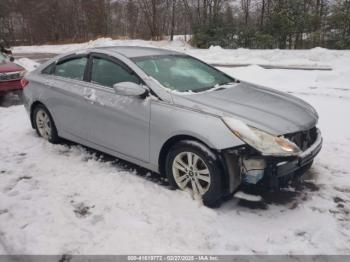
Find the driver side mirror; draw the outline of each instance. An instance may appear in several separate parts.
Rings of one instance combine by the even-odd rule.
[[[113,88],[116,94],[124,96],[136,96],[143,97],[147,96],[149,91],[145,86],[131,82],[121,82],[113,85]]]

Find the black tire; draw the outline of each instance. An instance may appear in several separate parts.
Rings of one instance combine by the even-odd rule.
[[[198,141],[190,140],[183,140],[174,145],[169,151],[166,158],[165,168],[168,181],[171,189],[178,189],[179,187],[175,180],[172,167],[175,159],[178,155],[184,152],[191,152],[197,155],[202,159],[209,170],[210,174],[210,185],[208,189],[202,196],[203,204],[207,206],[212,208],[220,206],[224,192],[223,185],[223,175],[221,165],[219,160],[215,153],[206,146]]]
[[[43,111],[47,114],[50,120],[51,130],[51,134],[49,138],[46,139],[50,142],[50,143],[55,144],[59,143],[61,139],[60,138],[58,135],[57,129],[53,119],[50,113],[44,105],[40,104],[37,104],[33,110],[33,123],[36,131],[39,137],[43,137],[42,136],[37,125],[36,119],[37,117],[38,112]]]

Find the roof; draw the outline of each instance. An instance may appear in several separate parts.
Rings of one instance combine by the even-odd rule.
[[[175,51],[164,49],[148,47],[132,46],[111,46],[107,47],[99,47],[95,49],[115,52],[125,56],[129,58],[133,58],[147,56],[167,55],[171,55],[180,54],[180,53]]]

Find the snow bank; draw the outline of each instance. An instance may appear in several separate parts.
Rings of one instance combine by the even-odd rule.
[[[28,46],[19,46],[12,49],[14,53],[56,53],[58,54],[71,51],[97,47],[112,46],[140,46],[149,47],[170,48],[176,50],[183,50],[191,48],[185,41],[180,38],[176,39],[173,41],[166,41],[168,40],[160,41],[132,40],[113,40],[110,38],[99,38],[99,39],[91,41],[84,43],[77,44],[55,45]]]
[[[183,36],[177,36],[174,41],[169,41],[165,40],[161,41],[131,40],[114,40],[110,38],[100,38],[96,40],[78,44],[54,45],[28,46],[20,46],[12,48],[14,53],[61,53],[95,47],[110,46],[140,46],[164,48],[174,50],[181,51],[210,63],[221,64],[249,64],[298,67],[299,66],[310,67],[314,66],[321,67],[330,67],[338,69],[348,65],[347,62],[350,58],[350,50],[330,50],[318,47],[310,50],[281,50],[277,49],[267,50],[253,50],[241,48],[235,49],[224,49],[219,46],[212,46],[208,49],[199,49],[193,48],[184,40]]]

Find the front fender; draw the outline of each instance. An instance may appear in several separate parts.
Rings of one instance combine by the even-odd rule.
[[[150,135],[150,160],[151,164],[157,166],[160,155],[160,152],[164,144],[173,137],[178,136],[191,136],[201,141],[209,147],[218,151],[228,148],[234,147],[245,144],[231,132],[218,116],[209,114],[179,106],[174,105],[160,101],[152,101],[151,108]]]

